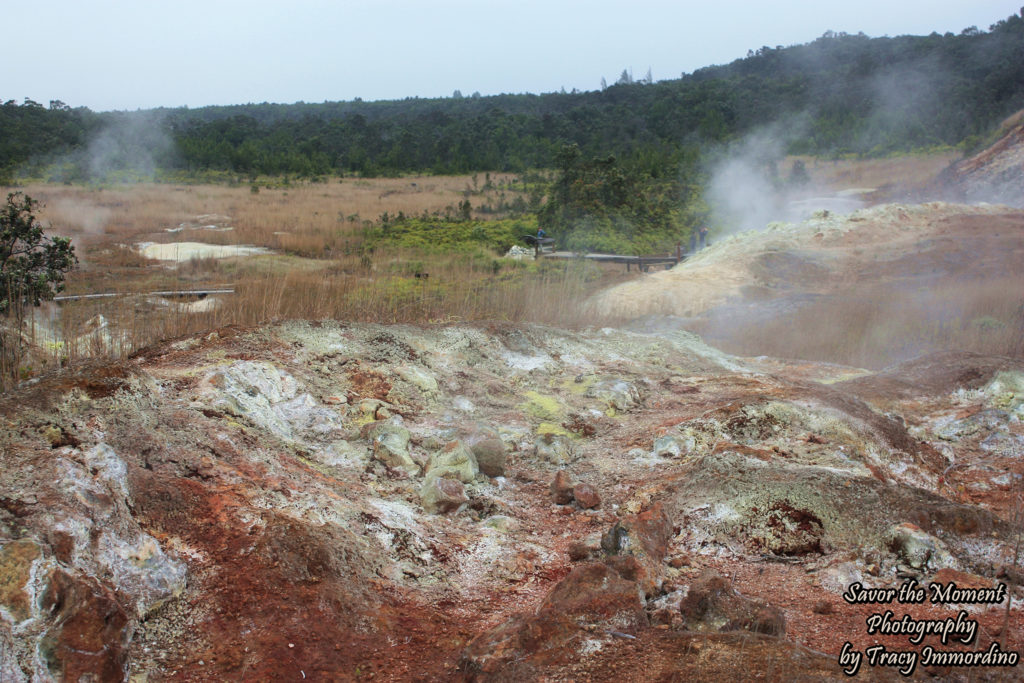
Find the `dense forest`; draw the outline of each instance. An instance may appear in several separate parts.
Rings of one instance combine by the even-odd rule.
[[[694,148],[729,141],[772,122],[784,122],[790,152],[824,155],[850,154],[875,155],[913,149],[976,144],[1004,117],[1024,106],[1024,18],[1014,15],[984,31],[971,27],[958,34],[874,38],[830,32],[807,45],[762,47],[727,65],[707,67],[668,81],[633,80],[626,71],[615,84],[590,92],[478,96],[375,102],[263,104],[99,113],[53,101],[47,106],[29,100],[0,104],[0,167],[5,173],[84,181],[113,170],[199,172],[218,170],[244,175],[289,174],[304,177],[333,174],[455,173],[553,168],[565,144],[575,144],[585,158],[615,157],[650,174],[664,173]]]

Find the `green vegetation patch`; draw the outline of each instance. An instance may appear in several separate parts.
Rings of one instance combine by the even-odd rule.
[[[483,248],[504,255],[513,244],[523,244],[522,236],[536,234],[537,228],[536,218],[529,216],[520,218],[483,221],[479,220],[448,220],[437,217],[402,218],[395,220],[385,220],[365,231],[366,245],[372,247],[384,246],[419,250],[425,253],[458,252],[469,252]]]

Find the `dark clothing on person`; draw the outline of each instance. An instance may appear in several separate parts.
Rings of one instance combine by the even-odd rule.
[[[699,231],[700,239],[700,248],[702,249],[706,247],[706,240],[708,232],[708,228],[706,226],[702,226]]]

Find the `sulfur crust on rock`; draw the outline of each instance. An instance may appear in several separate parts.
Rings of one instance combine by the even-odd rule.
[[[786,363],[734,358],[711,350],[691,335],[606,330],[570,332],[534,325],[499,331],[471,326],[431,327],[290,323],[153,349],[134,363],[137,374],[103,397],[73,386],[53,408],[41,398],[46,386],[8,406],[5,467],[0,472],[0,531],[36,545],[37,594],[51,582],[79,593],[77,605],[116,608],[127,672],[228,679],[294,677],[294,663],[315,659],[324,677],[346,679],[386,641],[388,667],[419,666],[426,677],[444,678],[458,662],[538,678],[556,658],[588,665],[625,646],[691,663],[700,646],[738,661],[753,651],[819,672],[832,666],[782,637],[827,647],[801,618],[773,611],[770,591],[782,591],[799,610],[809,581],[829,600],[851,580],[885,581],[903,571],[923,575],[942,563],[989,578],[1012,546],[996,472],[973,466],[944,473],[948,462],[995,462],[1013,473],[1014,404],[1021,369],[984,373],[964,392],[873,397],[865,384],[823,384],[807,377],[835,377],[841,370]],[[728,569],[735,591],[757,600],[715,626],[747,629],[748,642],[717,633],[692,641],[679,612],[663,612],[705,568]],[[601,493],[597,509],[553,504],[548,487],[556,468],[571,469],[573,482]],[[31,657],[46,632],[63,637],[53,617],[34,608],[14,656],[28,671],[41,665]],[[967,483],[988,485],[994,512],[950,494],[962,471]],[[501,464],[486,478],[472,468],[473,445],[483,439]],[[950,424],[961,430],[956,441],[938,438]],[[72,579],[47,579],[59,564]],[[616,527],[622,543],[600,543]],[[901,524],[922,530],[896,539]],[[94,637],[102,626],[79,615]],[[981,362],[967,357],[956,361],[969,370]],[[552,361],[533,366],[541,348]],[[77,606],[62,613],[74,624]],[[429,649],[442,663],[422,660]]]

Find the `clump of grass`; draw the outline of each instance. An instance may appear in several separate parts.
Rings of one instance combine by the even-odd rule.
[[[435,216],[383,220],[365,231],[366,246],[370,247],[385,246],[415,249],[430,253],[457,251],[469,251],[485,249],[499,254],[504,253],[515,244],[521,244],[522,235],[534,235],[537,231],[536,217],[532,216],[517,218],[486,220],[450,220]]]

